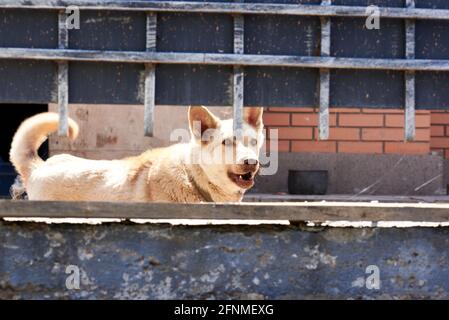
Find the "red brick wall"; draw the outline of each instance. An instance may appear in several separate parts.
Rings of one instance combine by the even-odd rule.
[[[417,111],[416,118],[416,138],[414,142],[404,142],[404,112],[396,109],[359,109],[345,108],[331,109],[330,120],[330,136],[328,141],[318,141],[318,119],[317,110],[312,108],[269,108],[264,115],[264,122],[267,129],[278,129],[279,151],[284,152],[370,153],[375,154],[389,153],[410,154],[428,154],[431,150],[436,150],[444,146],[445,153],[449,156],[449,113],[443,114],[444,117],[438,116],[438,128],[434,127],[434,115],[429,111]],[[438,135],[438,144],[432,140]]]
[[[431,116],[431,140],[430,147],[432,151],[441,153],[445,158],[449,158],[449,112],[443,111],[432,111]]]

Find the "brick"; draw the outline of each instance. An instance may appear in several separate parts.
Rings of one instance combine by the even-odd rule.
[[[449,150],[447,149],[445,150],[444,151],[444,158],[447,158],[445,159],[449,158]]]
[[[273,127],[269,129],[277,129],[278,131],[278,139],[283,140],[289,140],[287,139],[296,140],[308,140],[312,139],[313,130],[312,128],[300,127]],[[272,137],[272,132],[270,132],[269,136]]]
[[[391,109],[373,108],[364,108],[362,109],[363,113],[372,114],[402,114],[404,111],[401,109]]]
[[[278,140],[277,143],[278,152],[290,152],[290,141],[288,140]],[[265,144],[266,151],[270,152],[272,148],[275,145],[271,145],[272,143],[274,144],[275,142],[271,140],[267,140]]]
[[[437,124],[449,124],[449,113],[432,113],[431,116],[431,121],[432,125]]]
[[[336,142],[334,141],[292,141],[292,152],[302,152],[309,153],[313,152],[320,153],[335,153],[337,150]]]
[[[318,115],[315,113],[300,113],[298,114],[293,114],[292,117],[292,125],[295,126],[317,126],[318,124]]]
[[[364,108],[362,109],[363,113],[370,113],[389,114],[404,114],[404,110],[395,108],[396,109],[384,108]],[[428,110],[415,110],[415,114],[424,115],[430,114],[430,111]]]
[[[401,115],[397,115],[387,114],[385,117],[385,125],[388,127],[397,127],[401,128],[404,127],[405,116],[403,114]],[[428,115],[416,115],[415,118],[415,122],[416,128],[426,128],[430,127],[430,116]]]
[[[361,112],[361,109],[359,108],[330,108],[330,113],[355,113],[357,114]]]
[[[336,140],[355,141],[359,141],[360,139],[360,129],[358,128],[351,128],[335,127],[331,127],[329,130],[329,140]],[[318,128],[315,128],[315,137],[318,137]]]
[[[340,126],[363,127],[379,127],[383,126],[383,115],[375,114],[339,114],[339,118],[338,122]]]
[[[443,149],[448,148],[449,150],[449,137],[433,137],[430,141],[430,147],[433,148],[441,148]]]
[[[429,113],[434,114],[441,114],[448,113],[448,111],[444,110],[434,109],[429,111],[431,112]]]
[[[362,140],[367,141],[404,141],[404,128],[363,128],[362,131]],[[414,141],[430,141],[430,129],[416,129],[416,132]]]
[[[440,137],[445,136],[445,126],[439,125],[432,125],[431,128],[431,137]]]
[[[292,125],[295,126],[318,126],[318,114],[316,113],[295,113],[297,114],[292,114]],[[335,126],[336,124],[336,115],[334,114],[330,114],[329,117],[329,125],[331,126]]]
[[[304,112],[312,113],[316,111],[315,108],[305,107],[271,107],[270,106],[269,111],[276,112],[285,112],[289,113]]]
[[[409,154],[426,154],[430,152],[430,146],[428,143],[402,142],[404,143],[396,142],[386,142],[385,145],[385,153]]]
[[[269,113],[264,113],[263,117],[263,121],[265,126],[282,126],[286,125],[286,126],[290,125],[290,114],[288,113],[277,113],[267,112]]]
[[[338,152],[345,153],[361,153],[378,154],[383,153],[383,143],[381,142],[338,142]]]
[[[363,128],[362,131],[362,140],[367,141],[400,141],[404,139],[404,130],[402,129],[390,128],[381,128],[371,129]]]

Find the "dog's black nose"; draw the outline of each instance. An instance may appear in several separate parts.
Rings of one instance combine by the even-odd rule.
[[[244,159],[244,164],[247,165],[256,165],[258,164],[258,160],[257,159],[247,158],[248,159]]]

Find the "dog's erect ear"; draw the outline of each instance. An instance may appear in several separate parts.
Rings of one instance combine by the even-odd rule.
[[[211,129],[215,129],[219,126],[220,119],[215,116],[206,108],[202,106],[190,106],[188,114],[190,130],[195,138],[201,140],[203,134],[206,130]]]
[[[260,128],[263,124],[262,120],[263,112],[263,108],[261,107],[245,107],[244,109],[244,113],[243,118],[248,124],[256,128]]]

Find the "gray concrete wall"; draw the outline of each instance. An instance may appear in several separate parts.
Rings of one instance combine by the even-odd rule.
[[[256,193],[267,193],[288,192],[288,170],[329,170],[329,181],[328,194],[371,195],[446,195],[446,179],[445,160],[439,155],[405,155],[387,154],[383,155],[361,154],[295,153],[279,153],[278,172],[271,176],[259,176],[252,191]]]
[[[313,229],[291,226],[175,226],[168,225],[115,223],[98,225],[18,223],[2,221],[0,225],[0,299],[30,298],[113,299],[156,299],[179,298],[241,299],[330,298],[352,299],[367,298],[449,298],[449,228],[333,228]],[[80,269],[80,289],[66,289],[66,269],[70,264]],[[379,270],[380,289],[368,289],[365,284],[372,273],[366,271],[369,266],[375,266]]]

